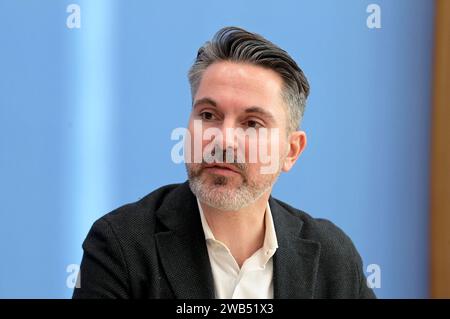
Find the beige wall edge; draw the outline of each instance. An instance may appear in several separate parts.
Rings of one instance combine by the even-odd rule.
[[[430,295],[434,298],[450,298],[450,0],[436,0],[434,66],[432,126],[431,157],[430,212],[430,263]]]

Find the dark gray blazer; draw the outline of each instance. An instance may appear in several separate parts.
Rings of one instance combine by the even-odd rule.
[[[170,185],[158,189],[137,202],[123,206],[97,220],[92,227],[83,244],[84,253],[80,269],[81,287],[74,290],[73,298],[214,298],[214,284],[205,241],[196,200],[187,182],[182,184]],[[307,214],[271,197],[269,201],[273,217],[279,247],[273,258],[274,268],[274,298],[375,298],[373,291],[367,287],[360,257],[351,240],[337,227],[327,220],[313,218]]]

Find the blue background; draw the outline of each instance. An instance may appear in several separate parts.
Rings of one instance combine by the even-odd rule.
[[[68,264],[80,264],[82,253],[81,244],[93,222],[114,208],[138,199],[159,186],[186,180],[184,165],[172,163],[170,134],[174,128],[186,126],[190,107],[190,96],[186,73],[196,54],[196,50],[220,28],[227,25],[237,25],[262,34],[289,52],[304,70],[312,87],[303,125],[310,143],[293,171],[282,176],[274,190],[275,196],[315,216],[331,219],[353,239],[366,265],[375,263],[381,266],[381,288],[374,290],[379,297],[428,297],[428,171],[434,3],[426,0],[276,1],[57,1],[1,0],[0,8],[0,298],[67,298],[73,293],[66,285]],[[380,5],[382,29],[368,29],[366,7],[373,2]],[[81,5],[81,29],[66,28],[67,6],[72,3]]]

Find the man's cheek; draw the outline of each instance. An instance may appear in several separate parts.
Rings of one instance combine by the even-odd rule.
[[[262,143],[261,141],[259,149],[260,159],[260,165],[261,163],[260,172],[262,174],[274,174],[278,171],[280,164],[280,144],[279,133],[278,129],[272,129],[269,136]]]

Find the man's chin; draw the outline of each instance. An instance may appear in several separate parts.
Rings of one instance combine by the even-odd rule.
[[[235,191],[241,187],[242,185],[242,181],[238,181],[231,178],[227,178],[222,176],[209,176],[202,180],[203,187],[208,187],[217,191],[224,191],[231,192]]]

